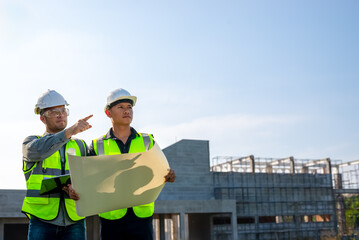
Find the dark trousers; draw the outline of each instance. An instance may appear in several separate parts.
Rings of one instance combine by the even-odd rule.
[[[100,217],[101,233],[101,240],[112,240],[116,239],[123,240],[153,240],[153,232],[152,217],[144,218],[138,218],[134,213],[132,208],[129,208],[125,216],[120,219],[116,220],[108,220]]]
[[[59,226],[44,222],[40,220],[33,216],[30,221],[28,235],[28,240],[82,240],[86,240],[86,227],[85,220],[81,220],[74,224],[67,226]]]

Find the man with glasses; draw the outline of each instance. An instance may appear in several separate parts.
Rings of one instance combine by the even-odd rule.
[[[69,114],[69,110],[65,107],[69,105],[62,95],[53,90],[48,90],[39,98],[35,108],[35,114],[40,114],[40,120],[44,123],[46,130],[42,136],[35,135],[29,136],[25,139],[22,146],[23,156],[23,171],[25,176],[27,189],[26,195],[22,207],[22,211],[30,220],[28,235],[28,240],[46,240],[51,239],[82,240],[86,240],[86,225],[84,217],[77,216],[74,200],[78,200],[79,196],[74,192],[70,183],[59,192],[47,194],[40,194],[42,179],[69,174],[69,169],[66,151],[69,148],[74,148],[78,156],[87,156],[87,144],[82,140],[72,138],[71,137],[92,127],[87,121],[93,116],[91,115],[79,120],[72,127],[67,128],[67,118]]]

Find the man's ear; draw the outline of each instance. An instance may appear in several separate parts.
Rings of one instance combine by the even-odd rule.
[[[40,119],[45,125],[46,123],[46,118],[42,115],[40,115]]]
[[[110,114],[109,109],[107,109],[106,108],[105,113],[107,116],[107,117],[111,117]]]

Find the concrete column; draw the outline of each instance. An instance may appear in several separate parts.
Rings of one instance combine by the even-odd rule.
[[[330,174],[331,176],[332,172],[331,167],[331,163],[330,158],[326,158],[326,169],[325,173],[328,174]]]
[[[165,240],[165,225],[164,218],[164,214],[159,214],[159,226],[160,240]]]
[[[174,239],[172,240],[179,240],[180,238],[179,223],[179,219],[178,215],[174,214],[171,214],[172,223],[172,225],[173,223],[172,228]]]
[[[234,240],[238,240],[238,236],[237,221],[237,215],[235,210],[234,212],[232,212],[231,216],[232,232],[232,239]]]
[[[290,170],[291,174],[295,174],[295,167],[294,158],[292,157],[289,158],[290,162]]]
[[[189,239],[188,224],[188,215],[183,212],[181,212],[180,215],[180,239],[183,240],[187,240]]]
[[[87,240],[95,240],[100,238],[100,230],[99,217],[97,216],[91,216],[86,219],[86,226],[87,236]]]
[[[248,156],[250,157],[250,169],[251,173],[255,173],[255,165],[254,156],[252,155]]]
[[[4,220],[0,218],[0,240],[4,240]]]
[[[266,168],[266,173],[273,173],[273,169],[271,165],[267,165]]]
[[[336,204],[338,215],[338,228],[339,234],[341,234],[342,235],[347,233],[346,230],[345,225],[346,227],[345,209],[344,197],[341,195],[339,195],[336,199]]]
[[[342,175],[343,174],[338,174],[340,173],[334,175],[335,189],[341,189],[343,188]]]

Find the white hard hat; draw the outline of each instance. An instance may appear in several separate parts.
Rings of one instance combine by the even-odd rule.
[[[41,110],[45,109],[46,108],[62,105],[69,105],[62,95],[61,95],[57,92],[54,90],[48,90],[40,96],[35,107],[35,114],[40,114]]]
[[[107,102],[105,108],[105,110],[110,108],[115,103],[120,100],[122,100],[127,99],[132,101],[132,106],[134,106],[137,100],[137,98],[136,96],[132,96],[127,90],[120,88],[110,92],[107,98]]]

